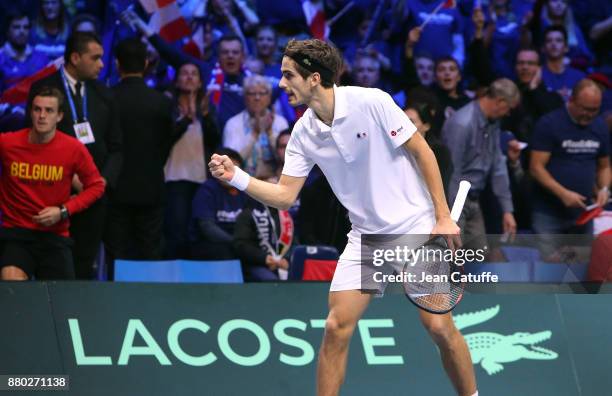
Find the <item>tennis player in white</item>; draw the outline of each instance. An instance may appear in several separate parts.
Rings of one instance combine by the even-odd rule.
[[[337,395],[344,379],[350,338],[373,294],[363,293],[360,239],[361,234],[424,234],[459,235],[459,227],[451,220],[436,159],[428,145],[408,118],[387,93],[380,90],[357,87],[337,87],[334,82],[342,65],[342,58],[335,48],[320,40],[291,40],[285,50],[281,68],[282,78],[279,85],[288,95],[290,104],[294,106],[306,104],[308,109],[295,125],[286,150],[284,167],[279,182],[274,184],[254,179],[237,167],[225,156],[213,155],[209,165],[213,176],[228,182],[268,206],[287,209],[293,204],[312,167],[317,164],[325,175],[337,197],[349,212],[352,228],[347,246],[340,258],[330,289],[328,315],[317,367],[317,392],[319,396]],[[451,314],[437,315],[419,310],[421,321],[440,350],[443,365],[459,396],[477,396],[475,377],[468,347],[453,322]]]

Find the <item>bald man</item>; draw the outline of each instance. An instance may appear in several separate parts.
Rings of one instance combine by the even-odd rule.
[[[545,115],[536,124],[531,144],[531,152],[530,171],[537,182],[534,190],[532,227],[539,234],[592,233],[592,221],[580,227],[575,225],[576,220],[588,205],[595,204],[603,207],[609,199],[611,178],[609,155],[610,151],[610,139],[608,130],[603,118],[599,116],[602,98],[602,93],[596,83],[588,79],[583,79],[577,83],[566,106]]]

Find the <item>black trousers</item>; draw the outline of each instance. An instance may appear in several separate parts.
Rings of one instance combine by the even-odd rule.
[[[191,220],[192,204],[193,199],[200,184],[187,181],[172,181],[166,183],[167,200],[166,204],[164,226],[165,248],[165,259],[190,259],[189,244],[189,224]]]
[[[164,211],[164,207],[160,205],[130,205],[111,203],[108,208],[107,224],[105,238],[106,255],[111,262],[115,259],[140,260],[160,260],[162,256],[162,231]]]
[[[70,235],[74,241],[73,254],[76,278],[86,280],[95,279],[96,275],[95,261],[98,254],[105,228],[107,201],[106,194],[83,212],[71,216]]]

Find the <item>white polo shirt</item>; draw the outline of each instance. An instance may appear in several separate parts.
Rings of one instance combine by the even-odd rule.
[[[355,87],[335,87],[334,92],[335,104],[333,121],[331,129],[320,121],[312,110],[308,109],[295,125],[286,150],[283,174],[295,177],[306,177],[314,165],[318,165],[327,178],[337,198],[348,210],[353,230],[359,234],[390,233],[410,233],[419,225],[421,234],[423,221],[435,225],[433,204],[426,185],[421,175],[415,158],[401,146],[415,133],[416,128],[403,111],[395,104],[390,95],[378,89]]]

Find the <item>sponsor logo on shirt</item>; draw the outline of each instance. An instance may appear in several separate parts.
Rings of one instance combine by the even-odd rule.
[[[401,127],[396,130],[392,130],[390,133],[391,136],[394,137],[395,137],[400,134],[403,130],[404,129],[403,126],[399,126]]]
[[[419,12],[419,17],[423,23],[427,18],[431,18],[429,22],[432,25],[448,25],[452,24],[454,19],[453,15],[448,14],[444,13],[440,13],[434,14],[430,17],[430,13],[424,12]]]
[[[596,153],[599,149],[600,145],[600,141],[588,140],[581,140],[577,141],[568,139],[563,141],[561,146],[564,148],[567,153]]]
[[[219,222],[230,223],[235,223],[239,214],[241,213],[242,209],[238,209],[238,210],[231,211],[223,210],[218,210],[216,213],[217,221]]]
[[[58,166],[42,164],[33,164],[21,162],[12,162],[10,166],[10,175],[23,180],[42,181],[53,181],[51,182],[61,181],[63,177],[63,166]]]

